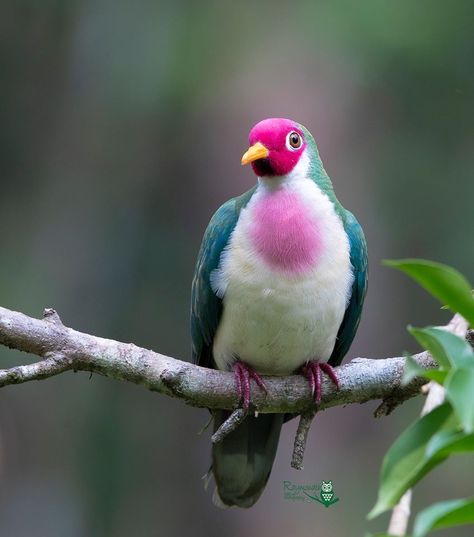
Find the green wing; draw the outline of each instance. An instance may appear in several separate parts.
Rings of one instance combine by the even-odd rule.
[[[191,320],[192,352],[193,362],[206,367],[213,367],[212,351],[214,336],[218,326],[222,312],[222,299],[215,294],[211,286],[210,279],[212,271],[218,267],[222,253],[227,244],[240,216],[240,212],[248,202],[255,191],[255,187],[242,195],[228,201],[219,208],[210,221],[204,235],[199,252],[192,285],[191,310]]]
[[[349,239],[350,247],[350,260],[353,268],[354,278],[351,295],[345,314],[337,335],[336,343],[328,363],[333,366],[339,365],[350,347],[355,336],[361,316],[362,308],[367,289],[368,263],[366,241],[361,227],[355,217],[346,209],[344,227]]]

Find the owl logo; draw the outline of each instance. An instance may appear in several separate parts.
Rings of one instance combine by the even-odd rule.
[[[322,504],[326,507],[328,507],[339,501],[339,497],[335,497],[335,494],[333,488],[332,480],[326,481],[323,480],[320,485],[320,492],[319,497],[311,495],[305,491],[303,491],[306,496],[312,500],[318,502]]]
[[[327,504],[331,504],[334,496],[332,481],[331,480],[327,481],[322,480],[321,485],[321,491],[320,496],[323,503]]]

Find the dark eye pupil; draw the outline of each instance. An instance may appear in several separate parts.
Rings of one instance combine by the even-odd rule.
[[[300,144],[300,138],[298,134],[297,133],[293,133],[290,137],[290,144],[294,147],[298,147]]]

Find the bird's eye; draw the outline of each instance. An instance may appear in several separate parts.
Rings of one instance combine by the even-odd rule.
[[[294,131],[293,131],[288,134],[287,139],[287,147],[290,149],[294,150],[300,148],[302,144],[302,139],[300,134]]]

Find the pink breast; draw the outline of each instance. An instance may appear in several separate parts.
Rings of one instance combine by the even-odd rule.
[[[322,247],[320,235],[316,219],[311,215],[308,207],[302,203],[297,194],[281,189],[267,195],[256,204],[252,217],[251,238],[253,246],[271,268],[282,270],[287,273],[300,274],[312,268],[316,263]]]

